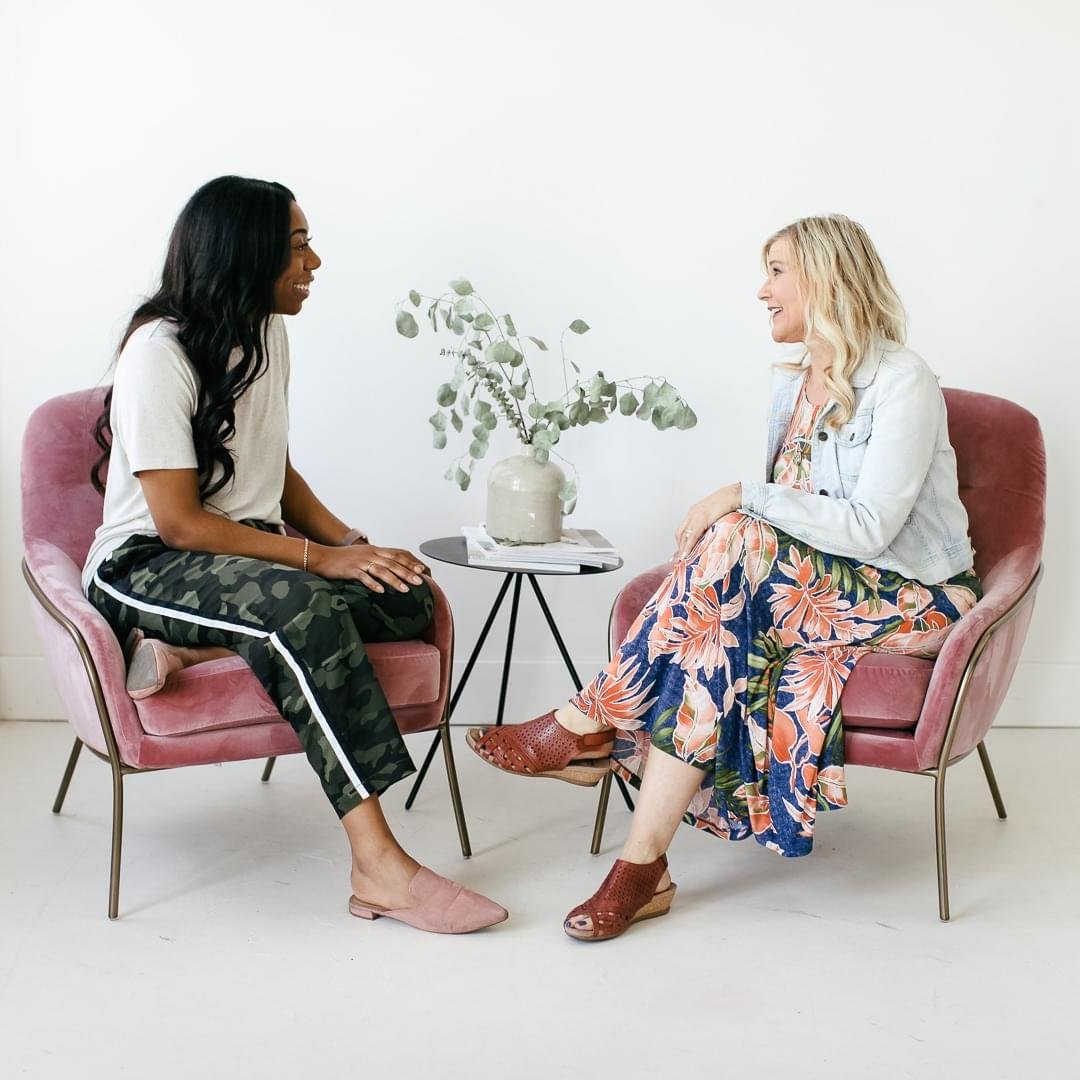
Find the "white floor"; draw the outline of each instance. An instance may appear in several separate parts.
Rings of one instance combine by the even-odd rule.
[[[512,911],[508,924],[461,939],[425,935],[384,919],[370,924],[347,916],[345,845],[303,758],[282,759],[267,786],[256,762],[129,777],[120,921],[105,919],[110,800],[108,767],[84,753],[61,817],[48,812],[71,740],[66,724],[3,722],[0,726],[0,1077],[359,1077],[701,1076],[706,1077],[1035,1077],[1045,1070],[1074,1077],[1077,1052],[1080,864],[1073,805],[1080,730],[995,731],[989,742],[1011,818],[999,823],[974,757],[949,774],[952,923],[937,921],[930,780],[850,769],[851,807],[820,819],[815,855],[784,861],[750,842],[733,845],[684,828],[672,848],[672,867],[680,888],[671,916],[637,926],[618,941],[584,946],[566,939],[559,928],[564,911],[589,895],[613,859],[629,817],[614,801],[603,857],[588,855],[595,793],[557,783],[498,776],[456,744],[475,856],[461,860],[440,766],[412,812],[403,812],[404,784],[385,799],[401,840],[422,860],[501,901]]]

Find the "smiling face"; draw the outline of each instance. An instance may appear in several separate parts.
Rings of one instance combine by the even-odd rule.
[[[321,265],[321,260],[310,244],[307,219],[298,205],[294,201],[290,207],[290,248],[288,262],[274,285],[274,313],[286,315],[299,314],[304,301],[308,297],[315,270]]]
[[[789,241],[784,237],[779,237],[769,248],[767,256],[767,278],[756,296],[767,305],[770,318],[771,334],[774,341],[782,343],[801,343],[806,339],[803,312],[804,299],[799,285],[794,255]]]

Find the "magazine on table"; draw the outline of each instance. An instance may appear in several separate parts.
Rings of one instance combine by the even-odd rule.
[[[588,529],[564,529],[560,540],[544,544],[513,544],[497,541],[488,535],[484,526],[463,526],[461,530],[466,541],[469,565],[509,569],[533,569],[551,572],[578,573],[583,567],[602,568],[618,565],[619,555],[617,550],[599,531]]]

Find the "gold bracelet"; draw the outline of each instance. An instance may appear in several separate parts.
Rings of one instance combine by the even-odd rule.
[[[302,568],[304,572],[308,572],[309,552],[310,541],[309,538],[304,538],[303,559]]]

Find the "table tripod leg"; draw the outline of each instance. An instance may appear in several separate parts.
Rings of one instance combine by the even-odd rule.
[[[534,575],[529,573],[528,577],[552,634],[576,689],[580,692],[583,687],[543,594]],[[633,811],[634,806],[625,783],[620,776],[615,778],[628,810]]]
[[[510,669],[521,587],[521,575],[516,573],[515,578],[510,618],[499,697],[496,720],[496,726],[502,726],[504,709],[507,692]]]
[[[514,575],[507,573],[499,592],[486,620],[450,702],[447,714],[447,721],[453,713],[480,653],[507,592],[511,579]],[[405,803],[405,810],[411,809],[418,794],[435,754],[441,744],[442,732],[438,731],[435,735]]]

